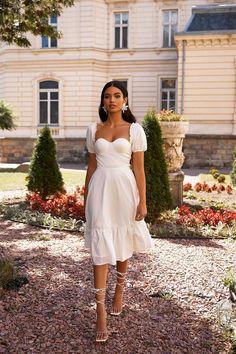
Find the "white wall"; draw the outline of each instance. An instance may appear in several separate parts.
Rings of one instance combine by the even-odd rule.
[[[111,0],[81,0],[75,2],[75,7],[65,9],[58,21],[58,28],[63,31],[63,38],[58,41],[58,48],[41,49],[41,37],[32,37],[32,47],[28,49],[18,48],[14,46],[4,46],[0,48],[0,95],[12,105],[18,117],[18,127],[16,131],[10,132],[0,132],[0,136],[16,136],[35,137],[37,133],[38,119],[38,81],[42,79],[58,79],[60,83],[60,118],[59,137],[65,137],[84,136],[87,125],[98,118],[97,111],[100,99],[100,93],[103,86],[108,80],[115,78],[128,79],[129,99],[130,105],[140,122],[151,104],[160,109],[160,79],[166,77],[177,77],[178,73],[177,64],[177,50],[162,48],[162,9],[178,9],[179,19],[178,29],[182,31],[190,17],[192,6],[213,3],[209,0],[186,0],[174,1],[164,0],[160,1],[142,0],[121,1]],[[204,83],[204,64],[211,73],[212,80],[222,67],[219,52],[215,48],[215,56],[219,56],[219,60],[214,69],[207,66],[209,52],[200,54],[194,50],[188,52],[188,56],[186,90],[194,90],[192,96],[186,91],[185,109],[187,114],[191,113],[192,131],[202,131],[202,121],[207,119],[213,121],[209,111],[215,101],[220,102],[220,94],[217,96],[212,92],[207,101],[201,100],[197,101],[197,92],[201,91],[202,83],[204,96],[209,95],[210,83]],[[114,15],[115,11],[129,11],[129,48],[122,50],[114,50]],[[226,87],[221,82],[227,104],[218,107],[218,115],[223,112],[219,120],[229,120],[232,113],[232,68],[224,68],[224,80],[229,80]],[[225,65],[232,65],[233,52],[226,52],[230,54]],[[217,85],[213,84],[212,88],[217,92]],[[195,76],[191,72],[198,72]],[[178,74],[181,75],[181,67]],[[197,63],[202,60],[202,64]]]

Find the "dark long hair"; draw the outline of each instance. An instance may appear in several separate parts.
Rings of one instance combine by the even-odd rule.
[[[126,104],[128,105],[128,92],[127,90],[122,83],[116,80],[114,80],[107,83],[106,84],[103,88],[101,95],[101,100],[99,108],[99,115],[102,122],[104,122],[107,120],[108,116],[108,115],[104,110],[102,107],[103,107],[103,103],[105,91],[110,87],[113,87],[111,86],[118,88],[122,93],[125,99],[126,98],[127,98],[127,102]],[[130,123],[132,123],[136,122],[136,119],[129,108],[128,106],[128,109],[126,111],[122,112],[122,118],[126,121]]]

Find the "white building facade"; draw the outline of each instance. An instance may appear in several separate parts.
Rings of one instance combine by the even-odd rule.
[[[86,129],[91,122],[98,120],[98,108],[101,90],[105,83],[113,79],[124,81],[128,89],[130,107],[140,123],[149,107],[154,106],[158,110],[168,107],[180,112],[180,105],[178,85],[178,53],[175,45],[174,34],[183,31],[192,13],[193,6],[199,5],[228,3],[226,1],[194,0],[130,0],[78,0],[73,7],[66,9],[60,17],[50,17],[49,22],[63,32],[63,37],[56,41],[49,38],[31,37],[31,47],[27,49],[4,45],[0,46],[0,96],[13,107],[17,117],[17,129],[11,132],[0,131],[0,154],[2,162],[22,162],[30,159],[33,143],[44,123],[49,125],[53,136],[57,141],[59,161],[80,162],[83,148]],[[190,134],[206,134],[206,128],[200,117],[190,121]],[[216,135],[222,133],[222,128],[217,129],[214,120],[212,126],[208,124],[208,132]],[[231,0],[231,4],[236,2]]]

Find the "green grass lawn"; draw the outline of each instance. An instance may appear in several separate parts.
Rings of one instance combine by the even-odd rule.
[[[22,190],[26,188],[26,183],[25,179],[27,175],[27,173],[14,172],[0,172],[0,191]],[[64,182],[67,187],[80,186],[84,185],[86,171],[67,171],[63,170],[62,173]]]
[[[199,179],[201,183],[205,182],[209,184],[210,185],[216,184],[219,183],[211,174],[200,174],[199,177]],[[230,175],[223,174],[221,175],[225,176],[225,180],[224,184],[231,184],[231,180]]]

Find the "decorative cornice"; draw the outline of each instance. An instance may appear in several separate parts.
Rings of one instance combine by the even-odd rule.
[[[224,34],[220,33],[196,34],[190,34],[188,33],[187,35],[181,34],[177,34],[175,37],[176,44],[177,48],[181,48],[183,40],[185,42],[187,47],[224,47],[235,46],[236,44],[236,33]]]
[[[126,4],[130,3],[133,3],[137,1],[138,0],[105,0],[105,3],[108,4],[117,4],[128,3]]]
[[[9,53],[13,55],[28,54],[38,55],[45,54],[57,54],[64,55],[71,52],[81,52],[79,53],[88,52],[96,52],[106,54],[109,56],[116,53],[124,53],[132,55],[135,53],[152,52],[158,53],[165,52],[163,53],[175,52],[176,48],[151,47],[147,48],[137,48],[115,49],[110,49],[95,47],[68,47],[64,48],[54,48],[56,49],[40,48],[35,49],[33,48],[0,48],[0,55],[5,55],[3,54]]]

